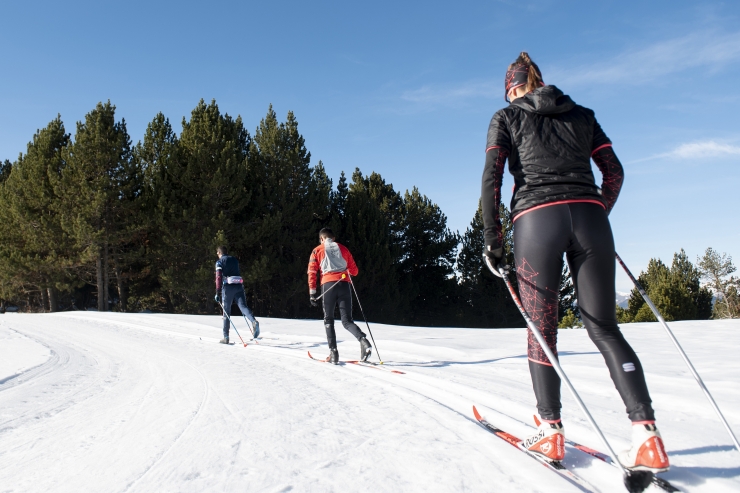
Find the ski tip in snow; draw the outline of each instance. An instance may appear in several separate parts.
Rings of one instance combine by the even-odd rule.
[[[473,412],[476,419],[476,420],[480,421],[483,419],[477,410],[475,406],[473,406]]]
[[[329,358],[328,355],[326,359],[322,359],[314,357],[310,352],[311,351],[307,351],[309,358],[314,359],[312,360],[323,362],[328,362],[329,360]]]

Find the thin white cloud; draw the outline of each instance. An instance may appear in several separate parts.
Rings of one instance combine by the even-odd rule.
[[[731,145],[714,141],[705,141],[703,142],[695,142],[682,144],[672,151],[666,154],[667,157],[673,157],[681,159],[687,159],[713,157],[736,156],[740,156],[740,146]]]
[[[599,83],[604,84],[615,83],[637,85],[652,83],[661,78],[689,69],[701,69],[713,72],[721,70],[726,64],[733,63],[740,59],[740,32],[726,33],[705,30],[692,33],[685,36],[659,42],[639,50],[625,52],[603,62],[583,66],[568,70],[554,69],[549,75],[545,73],[545,80],[549,79],[561,84],[578,85]]]
[[[707,30],[701,30],[679,37],[655,43],[638,50],[627,51],[600,62],[565,69],[554,66],[547,67],[542,64],[545,82],[570,87],[589,84],[621,84],[640,85],[651,84],[662,78],[690,69],[700,69],[709,72],[716,72],[740,60],[740,32],[729,33]],[[483,99],[502,98],[503,72],[500,78],[487,80],[475,79],[455,84],[437,85],[425,85],[417,89],[404,91],[401,95],[401,99],[417,109],[430,110],[440,106],[462,107]]]
[[[706,141],[699,141],[681,144],[669,152],[662,153],[633,161],[634,163],[662,159],[674,159],[685,160],[711,158],[718,158],[736,156],[740,156],[740,146],[719,142],[712,140]]]
[[[494,97],[497,92],[501,92],[500,84],[494,87],[494,83],[490,81],[475,80],[473,81],[468,81],[458,85],[436,86],[426,85],[418,89],[406,91],[401,95],[401,99],[408,102],[416,104],[438,106],[436,105],[457,106],[463,104],[472,99],[484,98],[488,99]]]

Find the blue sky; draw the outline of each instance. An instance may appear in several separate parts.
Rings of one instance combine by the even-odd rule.
[[[626,185],[611,217],[618,250],[636,275],[653,256],[670,262],[673,253],[684,247],[692,260],[709,246],[732,255],[740,265],[739,191],[740,170],[740,6],[737,2],[633,1],[486,1],[474,2],[174,2],[0,2],[0,159],[16,159],[36,131],[60,113],[69,132],[98,101],[112,100],[136,143],[157,112],[164,112],[177,128],[200,99],[215,99],[223,112],[242,116],[251,133],[272,103],[280,118],[294,110],[315,164],[321,159],[335,182],[342,170],[377,171],[400,191],[416,186],[442,207],[453,230],[465,230],[477,207],[488,122],[495,111],[504,106],[502,85],[506,66],[524,49],[540,65],[546,83],[557,85],[579,103],[593,109],[626,169]],[[626,276],[618,275],[617,288],[625,292],[631,287]],[[511,176],[505,176],[504,190],[511,189]]]

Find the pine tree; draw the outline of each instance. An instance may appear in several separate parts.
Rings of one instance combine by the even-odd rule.
[[[346,207],[349,188],[344,171],[342,171],[337,185],[336,190],[332,190],[330,197],[331,206],[330,221],[331,228],[338,237],[344,237],[346,226]]]
[[[309,189],[309,197],[310,203],[314,205],[313,216],[317,224],[330,224],[333,211],[333,202],[332,198],[333,190],[333,183],[326,173],[323,163],[320,160],[317,165],[311,169],[311,183]]]
[[[461,245],[457,260],[457,269],[460,275],[459,284],[462,300],[458,321],[459,325],[469,327],[522,327],[524,322],[509,293],[503,280],[493,275],[483,261],[482,253],[485,245],[483,231],[482,211],[480,205],[471,223],[461,238]],[[502,203],[500,212],[503,228],[504,245],[508,264],[513,265],[512,231],[509,211]],[[514,276],[510,276],[514,282]]]
[[[132,152],[142,175],[141,225],[142,229],[141,246],[139,250],[139,263],[131,293],[132,302],[142,309],[157,309],[162,308],[169,312],[175,312],[173,291],[174,287],[171,283],[165,286],[166,270],[172,268],[173,256],[172,246],[178,243],[172,239],[178,237],[181,232],[181,219],[180,203],[182,195],[179,185],[181,166],[179,160],[179,139],[173,130],[169,120],[161,112],[148,124],[143,141],[138,143]]]
[[[157,265],[150,267],[156,275],[160,299],[169,311],[193,313],[210,313],[215,309],[212,299],[214,290],[213,277],[216,248],[220,242],[239,246],[247,235],[242,220],[251,197],[247,179],[247,154],[251,139],[241,120],[221,113],[215,101],[207,105],[202,99],[191,113],[190,120],[182,119],[182,134],[177,139],[164,115],[158,115],[149,127],[144,142],[137,151],[145,177],[145,197],[149,208],[156,203],[154,223],[158,236],[152,237],[151,258]],[[238,258],[239,247],[231,249]]]
[[[692,319],[703,320],[710,318],[712,311],[711,303],[712,295],[710,291],[700,285],[701,273],[689,260],[685,252],[682,248],[674,257],[671,268],[671,285],[675,291],[674,298],[676,302],[677,308],[674,312],[674,320],[688,320]]]
[[[0,184],[6,181],[9,176],[12,169],[12,162],[7,159],[1,163],[0,164]]]
[[[266,116],[259,125],[249,149],[248,162],[248,182],[253,188],[253,198],[249,205],[246,219],[249,229],[243,244],[245,253],[242,271],[256,312],[271,316],[316,316],[307,303],[306,269],[311,251],[317,244],[318,232],[324,225],[322,219],[329,213],[331,184],[322,166],[312,169],[310,165],[310,154],[305,145],[305,140],[298,130],[298,121],[290,111],[284,123],[279,123],[271,105]]]
[[[713,318],[740,318],[740,300],[738,296],[738,288],[740,288],[740,280],[731,275],[737,270],[732,262],[732,257],[725,253],[721,254],[710,247],[705,252],[704,256],[697,260],[699,271],[702,278],[707,281],[708,285],[714,292],[717,298],[713,310]]]
[[[334,211],[344,211],[341,220],[341,229],[335,232],[338,241],[349,248],[358,266],[359,274],[353,281],[366,313],[370,320],[389,323],[400,323],[407,308],[399,290],[398,257],[395,253],[394,237],[391,233],[391,204],[396,203],[397,193],[377,173],[365,178],[357,168],[352,177],[352,182],[345,190],[343,186],[343,173],[334,199]]]
[[[578,318],[580,315],[576,299],[575,287],[569,269],[568,264],[564,262],[561,274],[561,282],[559,292],[558,317],[559,322],[569,313],[574,317]]]
[[[66,164],[55,190],[62,199],[60,216],[63,230],[75,240],[76,248],[81,252],[78,261],[82,268],[80,274],[83,279],[97,287],[97,309],[105,312],[112,301],[109,291],[111,273],[115,273],[121,269],[121,250],[130,238],[131,226],[137,221],[133,213],[135,201],[139,195],[139,174],[132,159],[130,141],[126,128],[125,120],[115,122],[115,107],[109,102],[97,104],[95,109],[86,115],[84,122],[78,122],[74,141],[63,154]],[[116,276],[119,293],[125,290],[120,276]]]
[[[403,291],[410,299],[410,311],[407,323],[425,325],[449,325],[455,322],[450,315],[456,313],[457,297],[457,285],[453,270],[459,236],[448,229],[446,225],[446,217],[438,206],[414,187],[411,192],[404,193],[400,224],[403,232],[401,244],[402,256],[400,264],[401,284]]]
[[[559,319],[558,328],[566,329],[573,328],[578,328],[583,327],[583,322],[577,317],[575,313],[572,309],[568,309],[560,320]]]
[[[683,249],[675,255],[670,269],[658,259],[651,259],[648,265],[647,271],[641,273],[638,280],[666,321],[697,319],[708,319],[711,313],[711,294],[707,289],[700,286],[700,273],[691,263]],[[626,310],[618,310],[618,320],[623,323],[656,321],[655,316],[638,291],[633,289]]]
[[[59,292],[69,291],[75,284],[72,269],[73,261],[70,257],[72,246],[59,221],[60,198],[54,188],[66,163],[62,155],[70,139],[59,116],[44,129],[37,131],[27,148],[26,154],[21,156],[12,168],[6,164],[7,179],[3,183],[0,201],[0,229],[3,240],[0,244],[0,278],[4,278],[6,291],[38,293],[44,311],[56,311],[59,307]]]

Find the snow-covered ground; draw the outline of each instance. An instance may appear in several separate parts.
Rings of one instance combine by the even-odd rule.
[[[524,329],[489,330],[413,328],[373,325],[373,331],[386,365],[402,374],[348,364],[337,367],[308,359],[306,351],[322,356],[328,354],[321,321],[261,319],[264,339],[259,346],[219,345],[221,317],[79,312],[40,315],[0,314],[0,492],[202,492],[206,491],[271,492],[304,491],[442,492],[471,491],[563,492],[580,490],[480,427],[472,415],[473,404],[493,423],[521,437],[531,432],[534,401],[527,365]],[[740,491],[740,456],[659,324],[631,324],[623,328],[645,367],[658,419],[674,467],[663,476],[685,491],[707,492]],[[740,321],[707,321],[670,324],[736,432],[740,435]],[[583,330],[561,330],[559,346],[562,364],[616,449],[627,447],[630,427],[602,359]],[[565,462],[602,492],[624,492],[617,469],[569,448]],[[597,449],[603,448],[563,388],[566,436]],[[340,359],[356,359],[359,344],[338,327]],[[242,333],[248,333],[243,320],[236,320]]]

